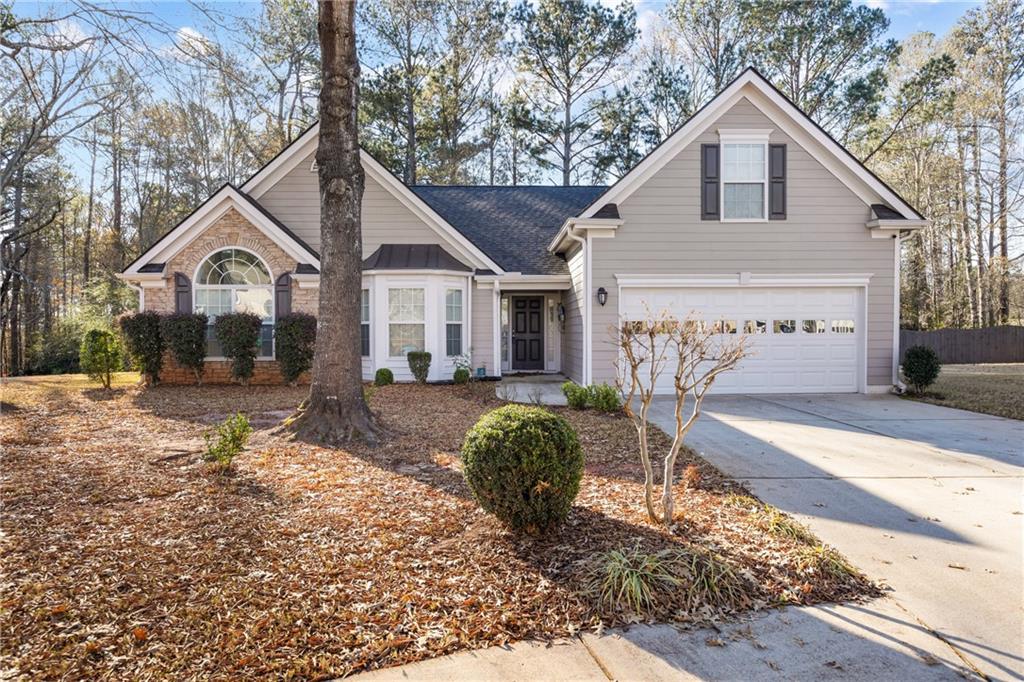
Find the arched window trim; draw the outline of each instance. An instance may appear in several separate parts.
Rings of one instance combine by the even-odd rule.
[[[198,261],[192,276],[192,303],[194,312],[198,307],[197,299],[200,291],[207,290],[223,290],[264,289],[268,292],[271,307],[269,317],[265,319],[263,327],[272,330],[276,319],[275,280],[274,273],[266,259],[250,248],[231,244],[214,248]],[[207,284],[200,280],[199,273],[203,266],[213,255],[226,250],[235,250],[245,252],[256,258],[269,275],[269,283],[255,285],[249,284]],[[271,345],[269,354],[260,354],[259,359],[272,359],[274,355],[273,344],[273,332],[271,331]],[[207,359],[223,359],[222,355],[208,353]],[[211,328],[207,339],[212,338],[212,328],[213,320],[209,320]]]

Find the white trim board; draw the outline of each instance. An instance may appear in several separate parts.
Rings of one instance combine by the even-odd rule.
[[[732,274],[657,275],[616,274],[615,279],[620,287],[645,287],[650,288],[667,287],[713,288],[722,287],[847,287],[868,286],[872,273],[836,274],[765,274],[744,272]]]
[[[580,218],[590,218],[606,203],[621,203],[706,130],[713,121],[744,97],[764,112],[763,113],[842,181],[867,204],[874,203],[870,194],[875,194],[909,219],[924,219],[919,214],[812,122],[758,73],[749,67],[720,93],[642,161],[599,197],[581,214]],[[765,111],[767,102],[773,105],[777,111]]]
[[[161,262],[156,258],[162,255],[165,262],[181,251],[186,245],[199,236],[205,230],[233,208],[297,262],[311,264],[319,269],[320,265],[319,259],[315,257],[269,218],[256,208],[231,185],[225,185],[187,218],[148,249],[124,271],[124,276],[132,278],[140,274],[139,269],[151,261]]]

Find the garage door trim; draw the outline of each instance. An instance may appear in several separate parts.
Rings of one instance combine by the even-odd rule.
[[[742,272],[727,274],[657,275],[615,274],[618,287],[616,302],[620,324],[622,320],[622,289],[643,288],[779,288],[787,287],[802,288],[844,287],[857,288],[859,292],[858,328],[862,330],[858,355],[858,368],[857,389],[859,393],[867,393],[867,380],[868,312],[867,308],[870,273],[792,274],[776,274]]]

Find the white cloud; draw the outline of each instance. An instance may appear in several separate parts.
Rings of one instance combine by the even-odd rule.
[[[182,26],[176,31],[174,41],[180,51],[189,56],[211,54],[214,43],[202,33],[197,30],[187,26]]]

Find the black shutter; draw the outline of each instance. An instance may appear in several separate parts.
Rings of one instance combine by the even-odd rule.
[[[278,277],[275,286],[275,320],[283,316],[291,313],[291,279],[290,274],[286,273]]]
[[[720,219],[719,198],[720,167],[719,158],[719,145],[711,144],[701,144],[701,220],[716,220]]]
[[[188,277],[178,271],[174,275],[174,289],[175,313],[192,313],[192,300],[191,283]]]
[[[770,144],[769,149],[769,220],[786,220],[786,144]]]

